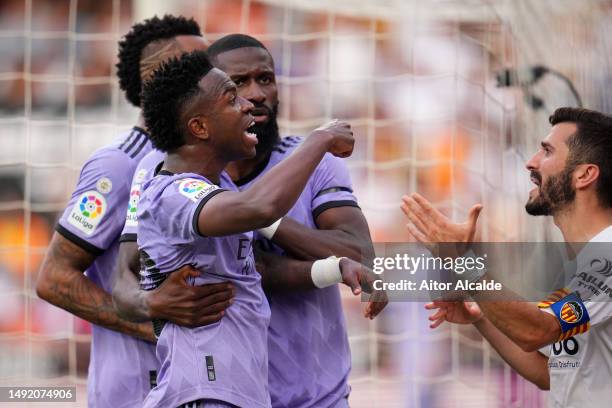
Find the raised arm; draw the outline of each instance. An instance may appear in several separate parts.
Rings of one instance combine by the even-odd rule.
[[[350,126],[347,122],[334,121],[315,130],[292,155],[269,171],[244,192],[225,192],[214,196],[202,207],[198,216],[197,226],[200,233],[207,236],[219,236],[254,230],[270,225],[288,212],[300,195],[312,173],[327,151],[339,157],[348,157],[352,152],[354,141]]]
[[[539,309],[536,304],[521,300],[509,301],[499,301],[499,299],[518,299],[517,295],[506,289],[499,291],[476,291],[473,296],[478,303],[483,313],[496,327],[525,351],[534,351],[558,340],[561,334],[561,328],[558,321],[554,316]],[[418,241],[425,244],[451,242],[458,242],[465,243],[472,242],[476,231],[476,221],[483,206],[477,205],[472,207],[467,221],[463,223],[454,223],[438,211],[424,198],[416,193],[403,198],[402,209],[408,218],[410,222],[407,226],[410,233]]]
[[[120,316],[113,304],[112,297],[83,274],[96,257],[56,232],[53,236],[41,267],[36,287],[37,296],[71,313],[97,325],[150,341],[156,341],[150,324],[135,323],[127,320]]]
[[[146,291],[140,289],[137,277],[140,267],[137,243],[128,241],[120,244],[118,265],[112,297],[116,307],[122,317],[131,321],[141,322],[156,319],[167,320],[182,326],[193,327],[203,326],[217,322],[223,317],[225,309],[232,304],[234,293],[233,286],[229,283],[214,284],[199,286],[188,285],[188,277],[199,276],[200,272],[188,265],[171,274],[157,289]]]

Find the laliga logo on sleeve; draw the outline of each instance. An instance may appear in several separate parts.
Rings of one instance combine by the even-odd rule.
[[[140,189],[140,184],[134,184],[130,193],[130,197],[128,203],[127,211],[126,216],[126,225],[131,226],[137,226],[138,221],[137,220],[137,208],[141,194]]]
[[[99,223],[106,213],[107,205],[105,198],[100,192],[93,190],[82,194],[76,202],[71,213],[68,218],[68,222],[79,230],[88,235],[92,234],[95,230]]]
[[[573,323],[577,322],[581,320],[584,314],[582,306],[578,302],[574,301],[567,301],[562,307],[560,316],[562,320],[568,323]]]
[[[218,188],[217,186],[209,184],[202,180],[191,178],[187,178],[180,181],[178,189],[180,193],[191,200],[195,202],[199,201],[200,199]]]

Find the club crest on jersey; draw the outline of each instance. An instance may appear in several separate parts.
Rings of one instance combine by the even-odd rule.
[[[68,218],[68,222],[79,230],[88,235],[93,233],[106,213],[107,205],[105,198],[100,192],[93,190],[83,193],[77,200]]]
[[[196,202],[218,188],[217,186],[209,184],[202,180],[190,178],[180,180],[178,189],[181,194],[193,201]]]
[[[103,194],[107,194],[111,192],[112,190],[112,182],[109,178],[105,177],[103,177],[98,180],[96,184],[96,188],[99,192]]]
[[[126,225],[134,227],[138,225],[137,218],[137,208],[139,201],[141,193],[141,184],[134,184],[131,189],[126,215]]]

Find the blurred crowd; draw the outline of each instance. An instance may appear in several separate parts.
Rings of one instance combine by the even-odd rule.
[[[407,18],[394,21],[373,16],[333,14],[325,10],[288,9],[277,2],[232,0],[178,1],[172,12],[195,17],[211,41],[229,32],[245,32],[260,38],[273,53],[281,103],[280,124],[284,134],[302,135],[333,116],[352,122],[357,140],[356,151],[349,160],[355,191],[367,217],[375,243],[406,241],[399,201],[402,194],[418,190],[455,219],[462,219],[470,205],[478,200],[486,205],[479,234],[490,241],[526,239],[521,205],[529,180],[522,166],[526,152],[515,124],[520,108],[520,92],[496,88],[493,73],[516,62],[511,35],[495,14],[480,20]],[[0,244],[0,385],[17,378],[85,380],[88,354],[88,324],[35,298],[32,287],[55,221],[75,184],[78,168],[88,155],[135,122],[138,113],[124,101],[113,76],[118,40],[135,20],[150,16],[156,2],[138,1],[2,0],[0,9]],[[362,406],[370,398],[377,398],[383,406],[445,406],[450,399],[481,404],[490,392],[507,400],[520,399],[524,407],[540,405],[540,395],[525,386],[488,355],[479,339],[468,329],[444,329],[434,335],[428,330],[421,304],[391,304],[383,317],[372,324],[360,318],[361,304],[346,294],[346,312],[354,357],[353,406]],[[484,387],[482,367],[491,370]],[[451,390],[449,395],[436,392],[443,386]]]

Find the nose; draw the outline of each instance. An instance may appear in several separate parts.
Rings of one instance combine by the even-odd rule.
[[[242,96],[248,100],[254,103],[262,103],[266,100],[266,96],[257,82],[258,81],[251,81],[248,87]]]
[[[254,107],[253,103],[246,99],[246,98],[239,96],[238,95],[238,99],[240,104],[240,108],[242,112],[247,113],[251,111]]]
[[[539,164],[539,156],[540,152],[538,152],[529,160],[528,160],[525,166],[527,170],[532,171],[537,169]]]

